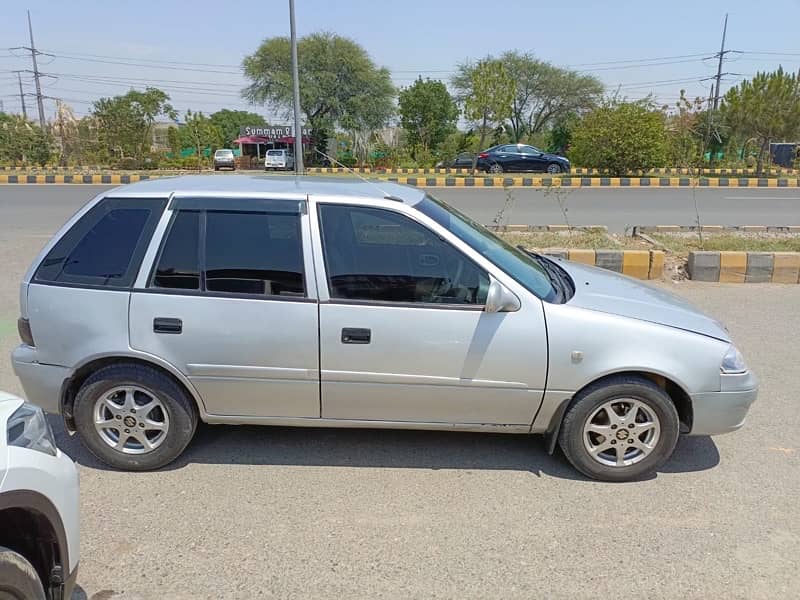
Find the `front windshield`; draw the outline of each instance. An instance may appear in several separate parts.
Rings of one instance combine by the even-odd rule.
[[[221,157],[232,156],[234,151],[230,150],[219,150],[216,152],[216,156]]]
[[[459,212],[450,206],[427,195],[423,200],[414,207],[444,227],[509,275],[531,292],[545,301],[552,301],[557,293],[545,270],[530,256],[496,236],[484,227]]]

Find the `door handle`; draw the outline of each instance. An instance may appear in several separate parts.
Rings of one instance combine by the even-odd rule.
[[[342,328],[341,341],[346,344],[369,344],[371,341],[371,330],[363,328]]]
[[[177,318],[164,318],[156,317],[153,321],[153,330],[155,333],[174,334],[182,334],[182,320]]]

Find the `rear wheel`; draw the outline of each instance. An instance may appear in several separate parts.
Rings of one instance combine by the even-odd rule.
[[[561,166],[556,163],[551,163],[549,164],[548,164],[546,169],[547,173],[552,174],[557,174],[561,173]]]
[[[559,443],[564,453],[573,466],[588,477],[608,481],[627,481],[636,479],[654,471],[670,457],[676,444],[679,432],[679,421],[675,406],[665,391],[650,381],[641,377],[621,376],[611,378],[590,386],[578,395],[564,417],[559,436]]]
[[[41,581],[33,565],[22,555],[7,548],[0,546],[0,600],[45,600],[45,592]]]
[[[494,163],[489,166],[488,172],[495,174],[500,174],[504,172],[503,166],[498,163]]]
[[[82,441],[92,453],[105,463],[119,469],[140,471],[156,469],[169,463],[179,456],[193,437],[198,418],[193,401],[177,383],[161,372],[146,366],[130,364],[118,364],[101,369],[89,377],[80,389],[76,397],[74,411],[76,427]]]

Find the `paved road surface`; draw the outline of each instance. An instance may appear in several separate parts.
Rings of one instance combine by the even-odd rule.
[[[682,438],[673,459],[650,481],[614,485],[587,481],[574,473],[561,455],[547,456],[539,438],[459,433],[203,426],[183,457],[161,472],[133,474],[107,470],[52,418],[60,446],[79,463],[81,478],[82,555],[77,600],[113,600],[301,598],[800,598],[800,463],[797,358],[800,354],[800,286],[683,283],[663,284],[725,321],[762,381],[762,392],[743,431],[715,438]],[[16,343],[17,282],[45,239],[92,190],[82,187],[54,188],[3,188],[0,203],[0,356],[6,357]],[[22,393],[6,358],[0,359],[0,389]]]
[[[697,219],[692,190],[677,188],[662,189],[654,188],[607,189],[590,188],[566,191],[565,201],[570,222],[574,225],[605,225],[615,232],[623,232],[626,226],[667,224],[694,225]],[[800,189],[743,189],[708,188],[695,190],[701,223],[713,225],[800,225]],[[510,224],[559,224],[564,222],[556,197],[536,190],[521,188],[511,189],[513,200],[506,203],[507,197],[503,190],[481,189],[440,189],[431,190],[433,194],[450,203],[484,224],[492,223],[499,211],[504,210],[503,221]],[[114,186],[86,186],[80,185],[40,186],[0,185],[0,209],[6,217],[28,224],[31,219],[48,219],[47,223],[62,221],[90,197],[102,190]],[[45,211],[31,212],[32,206]]]

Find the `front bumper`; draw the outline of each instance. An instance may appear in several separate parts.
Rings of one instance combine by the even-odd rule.
[[[693,415],[692,428],[689,435],[716,435],[732,432],[742,427],[745,421],[748,410],[757,397],[758,391],[758,380],[752,372],[730,375],[721,375],[721,391],[699,393],[691,395]]]
[[[20,380],[26,397],[28,401],[40,407],[48,413],[60,413],[61,396],[63,383],[73,374],[70,369],[59,366],[43,364],[35,361],[35,349],[21,344],[12,353],[12,366],[14,372]]]

